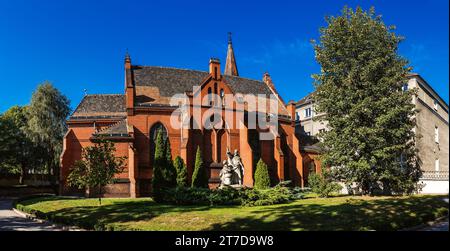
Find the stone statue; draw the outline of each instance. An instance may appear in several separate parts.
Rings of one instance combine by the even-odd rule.
[[[238,181],[237,179],[237,181],[239,185],[242,185],[243,181],[244,173],[244,168],[240,157],[237,149],[235,149],[234,154],[232,161],[233,171],[236,173]]]
[[[227,186],[242,186],[243,182],[244,171],[244,167],[242,163],[241,159],[237,150],[234,151],[234,155],[230,152],[228,148],[227,149],[227,160],[223,160],[223,167],[219,175],[221,182],[221,183],[220,187]]]

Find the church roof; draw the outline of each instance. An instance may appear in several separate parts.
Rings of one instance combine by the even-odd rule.
[[[112,125],[101,130],[96,132],[95,135],[112,136],[116,136],[127,137],[129,136],[128,129],[127,121],[128,120],[124,119]]]
[[[186,92],[192,92],[195,85],[200,85],[205,78],[210,74],[205,71],[191,70],[165,67],[147,66],[133,66],[132,71],[136,92],[135,105],[139,106],[154,105],[168,105],[172,96],[176,94],[182,94]],[[126,117],[126,104],[125,95],[119,94],[97,94],[95,95],[86,95],[72,114],[71,119],[96,118]],[[262,81],[249,79],[236,76],[222,75],[224,81],[231,89],[234,93],[249,94],[262,94],[269,95],[273,93],[267,85]],[[283,108],[284,104],[280,104],[279,112],[282,114],[286,113]]]
[[[125,95],[121,94],[97,94],[93,95],[88,95],[84,96],[80,103],[75,110],[71,116],[71,118],[100,117],[122,117],[126,116]]]
[[[193,92],[193,85],[200,85],[202,80],[206,78],[209,73],[205,71],[190,70],[164,67],[146,66],[133,66],[134,81],[136,86],[140,86],[157,87],[161,96],[170,97],[176,94],[188,92]],[[228,84],[234,93],[249,94],[264,94],[268,95],[272,93],[265,83],[260,81],[235,76],[223,75],[224,81]]]

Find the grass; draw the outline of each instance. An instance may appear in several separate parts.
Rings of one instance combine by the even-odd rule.
[[[442,200],[448,196],[417,195],[401,197],[371,197],[345,196],[329,198],[320,198],[312,197],[287,204],[253,207],[227,206],[179,206],[159,204],[148,198],[130,199],[102,199],[102,206],[98,206],[98,199],[82,199],[59,197],[46,197],[34,198],[18,202],[16,206],[18,209],[55,222],[82,227],[87,229],[106,230],[315,230],[396,230],[421,224],[448,214],[448,204]]]

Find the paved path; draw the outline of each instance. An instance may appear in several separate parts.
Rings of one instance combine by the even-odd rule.
[[[0,198],[0,231],[60,231],[60,229],[49,224],[44,223],[40,223],[24,217],[20,215],[15,213],[12,209],[12,205],[13,199],[8,199]]]

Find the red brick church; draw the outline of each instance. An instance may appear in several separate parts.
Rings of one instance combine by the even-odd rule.
[[[187,165],[189,179],[193,171],[196,148],[201,148],[204,162],[208,172],[211,187],[217,186],[220,181],[218,177],[223,161],[226,157],[226,149],[238,150],[245,168],[244,173],[244,186],[253,186],[253,176],[256,164],[261,157],[269,167],[271,177],[274,183],[285,180],[291,180],[296,186],[304,186],[309,172],[320,171],[320,164],[316,159],[317,149],[307,145],[295,131],[295,106],[293,102],[285,103],[278,93],[268,73],[263,74],[262,80],[253,80],[239,76],[231,38],[229,38],[227,56],[223,73],[218,59],[209,59],[209,71],[190,70],[165,67],[134,65],[127,53],[124,64],[125,72],[124,94],[98,94],[85,96],[67,121],[68,131],[64,138],[60,177],[61,193],[68,194],[74,191],[67,186],[66,180],[72,166],[76,160],[80,159],[82,148],[93,144],[93,140],[101,134],[116,144],[117,156],[127,156],[127,167],[119,176],[116,183],[106,188],[106,196],[135,197],[148,196],[151,191],[152,168],[156,131],[160,128],[171,143],[172,157],[181,156]],[[244,95],[252,94],[275,97],[275,105],[269,108],[277,110],[275,136],[270,140],[262,140],[260,136],[264,129],[250,127],[247,119],[256,112],[255,107],[243,101],[243,109],[237,109],[237,105],[216,101],[227,95]],[[188,102],[187,108],[190,113],[188,120],[189,127],[174,126],[173,118],[178,116],[181,104],[173,102],[174,95],[185,97]],[[226,111],[240,118],[230,122],[225,116]],[[212,127],[205,127],[205,121],[221,121]],[[201,99],[200,105],[196,105],[195,98]]]

